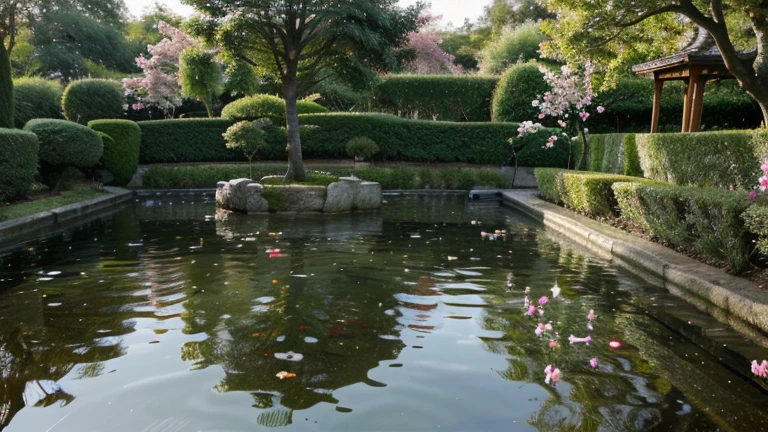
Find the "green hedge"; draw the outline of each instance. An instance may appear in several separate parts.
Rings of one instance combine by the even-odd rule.
[[[28,121],[37,118],[51,118],[55,119],[62,118],[61,107],[61,100],[63,91],[61,85],[58,81],[54,81],[36,78],[21,78],[14,80],[15,114],[15,124],[17,128],[23,128]]]
[[[258,94],[233,101],[222,109],[222,118],[228,120],[235,121],[252,121],[261,118],[269,118],[275,126],[286,126],[286,108],[285,101],[281,98],[276,96],[263,94]],[[326,108],[316,103],[299,99],[297,102],[298,114],[324,113],[329,111]]]
[[[73,82],[66,89],[62,97],[62,109],[66,119],[85,125],[92,120],[101,119],[116,119],[124,116],[124,92],[121,84],[115,81],[96,79],[86,79]]]
[[[377,111],[413,118],[417,114],[419,119],[462,122],[485,122],[490,120],[492,94],[498,83],[498,77],[486,76],[397,75],[390,75],[375,87],[372,108]]]
[[[89,169],[98,163],[103,153],[103,142],[97,132],[87,127],[69,121],[49,119],[35,119],[27,123],[24,129],[37,135],[40,146],[39,156],[40,160],[40,171],[44,183],[50,187],[56,187],[65,169],[71,167],[82,169]]]
[[[536,119],[539,112],[537,107],[532,106],[532,101],[538,96],[548,91],[549,87],[536,62],[519,64],[512,67],[503,74],[493,94],[492,117],[493,122],[520,122]]]
[[[634,134],[620,134],[589,134],[587,138],[590,144],[590,153],[587,158],[588,170],[594,172],[599,172],[642,177],[643,173],[641,167],[636,145]],[[575,140],[581,145],[581,138],[576,138]]]
[[[634,181],[649,182],[648,180],[614,174],[605,174],[601,173],[537,168],[534,172],[541,195],[549,200],[559,204],[563,204],[568,207],[591,216],[599,217],[618,216],[617,204],[612,188],[613,183]]]
[[[380,183],[385,190],[405,189],[432,189],[455,190],[470,190],[476,188],[498,188],[503,189],[509,187],[509,178],[497,169],[469,168],[434,168],[412,167],[376,168],[376,167],[355,169],[355,176],[367,181],[374,181]]]
[[[124,186],[128,184],[138,168],[141,139],[141,130],[135,122],[124,120],[95,120],[88,123],[88,127],[111,137],[114,143],[104,142],[104,151],[99,165],[114,176],[114,185]]]
[[[371,160],[378,161],[439,162],[462,162],[474,164],[500,165],[511,157],[508,139],[518,135],[516,123],[468,123],[409,120],[385,114],[331,113],[300,116],[301,125],[313,125],[318,127],[302,135],[303,151],[306,158],[342,158],[346,156],[345,143],[356,136],[367,136],[377,143],[380,150]],[[547,132],[523,137],[521,143],[528,141],[518,155],[519,166],[546,166],[563,167],[567,165],[568,151],[565,145],[549,149],[542,148]]]
[[[754,239],[754,243],[755,249],[764,259],[768,258],[768,207],[764,201],[751,206],[742,214],[742,218],[748,231]]]
[[[755,185],[760,175],[759,166],[768,156],[768,131],[764,130],[754,131],[732,131],[697,133],[648,134],[636,135],[636,142],[641,166],[646,177],[679,185],[693,185],[702,187],[735,188],[750,188]]]
[[[742,215],[750,204],[746,191],[729,191],[720,189],[651,184],[625,183],[616,183],[613,187],[622,218],[643,230],[648,234],[671,244],[697,253],[726,265],[732,272],[740,272],[749,265],[749,244],[747,231]]]
[[[35,175],[37,171],[39,146],[37,136],[32,133],[14,129],[6,129],[0,128],[0,203],[8,202],[26,198],[34,181]]]

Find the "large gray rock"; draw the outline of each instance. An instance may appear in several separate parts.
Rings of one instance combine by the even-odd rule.
[[[304,212],[322,212],[324,207],[326,198],[326,187],[322,186],[292,185],[266,186],[269,188],[275,188],[278,192],[278,203],[271,203],[269,208],[279,211]]]
[[[327,195],[323,213],[340,213],[352,211],[359,190],[360,180],[356,178],[347,177],[340,178],[338,182],[331,183],[327,189]]]
[[[247,193],[246,210],[248,213],[269,212],[269,203],[263,196],[263,186],[258,183],[252,183],[247,185]]]
[[[246,211],[248,199],[248,185],[252,183],[252,180],[245,178],[230,180],[229,185],[229,202],[230,210],[239,211]]]
[[[382,193],[381,184],[374,182],[360,182],[357,195],[356,195],[353,207],[357,209],[363,210],[376,209],[381,207],[382,201]]]
[[[221,208],[228,209],[230,208],[230,194],[229,183],[224,181],[217,182],[216,198],[216,202]]]

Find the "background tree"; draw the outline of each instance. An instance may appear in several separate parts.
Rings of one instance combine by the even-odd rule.
[[[478,55],[480,72],[488,74],[501,74],[511,66],[519,62],[525,62],[531,60],[536,60],[540,58],[539,47],[544,40],[544,36],[535,23],[530,22],[514,27],[506,27],[500,35],[483,48]]]
[[[768,0],[709,0],[705,1],[683,0],[613,0],[609,9],[604,2],[585,2],[577,0],[549,0],[549,8],[558,15],[558,22],[546,25],[547,32],[554,40],[548,51],[573,59],[592,57],[599,61],[617,50],[617,45],[631,49],[630,38],[633,42],[639,36],[642,41],[651,45],[658,43],[668,53],[679,47],[669,48],[669,42],[676,42],[680,23],[688,23],[702,27],[711,34],[722,54],[726,66],[738,81],[741,87],[757,101],[761,108],[765,121],[768,125],[768,40]],[[757,56],[754,62],[743,62],[739,56],[739,49],[757,48]],[[642,31],[635,31],[630,34],[626,29],[645,24]],[[651,41],[645,37],[650,34],[655,35]]]
[[[14,115],[13,87],[10,57],[16,45],[18,36],[26,29],[32,28],[39,21],[42,16],[51,11],[63,12],[68,11],[76,11],[82,15],[104,23],[119,25],[124,15],[124,4],[122,0],[3,0],[0,4],[0,127],[12,128]]]
[[[432,30],[428,24],[436,22],[442,17],[429,14],[423,14],[417,19],[418,30],[409,33],[406,49],[411,51],[413,55],[412,59],[406,62],[405,67],[408,71],[419,74],[439,74],[450,73],[454,75],[460,75],[463,71],[461,66],[454,63],[455,56],[447,53],[441,49],[439,45],[441,41],[440,36]]]
[[[333,69],[338,76],[363,86],[372,82],[374,78],[373,70],[384,71],[397,65],[395,49],[403,44],[406,34],[416,29],[416,21],[421,5],[404,10],[397,7],[395,0],[255,0],[247,2],[236,0],[221,0],[213,3],[208,0],[183,0],[194,6],[206,16],[190,23],[190,27],[196,33],[219,45],[236,58],[255,67],[269,66],[271,71],[280,78],[286,111],[290,168],[285,177],[301,181],[306,178],[303,166],[297,107],[297,100],[301,87],[308,88],[317,83],[318,73],[324,69]]]
[[[214,117],[214,112],[213,107],[216,96],[220,94],[222,90],[222,75],[220,65],[216,62],[214,53],[204,51],[194,47],[188,48],[181,53],[179,64],[179,78],[181,86],[181,95],[187,97],[196,98],[205,105],[209,118]]]

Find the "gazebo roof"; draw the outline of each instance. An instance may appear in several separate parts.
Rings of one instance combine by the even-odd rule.
[[[725,64],[720,51],[710,33],[701,27],[697,27],[697,32],[695,37],[687,46],[677,53],[644,63],[633,66],[632,71],[638,74],[648,73],[661,70],[670,69],[693,64],[698,65],[704,65],[721,66]],[[739,57],[744,61],[753,61],[756,57],[757,53],[756,49],[751,51],[740,52]]]

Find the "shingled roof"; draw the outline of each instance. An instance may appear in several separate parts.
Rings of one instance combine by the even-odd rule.
[[[644,63],[633,66],[632,71],[639,74],[690,64],[705,65],[725,65],[720,51],[710,33],[701,27],[697,27],[696,36],[687,46],[677,53]],[[754,61],[757,54],[756,50],[740,52],[739,57],[744,61]]]

